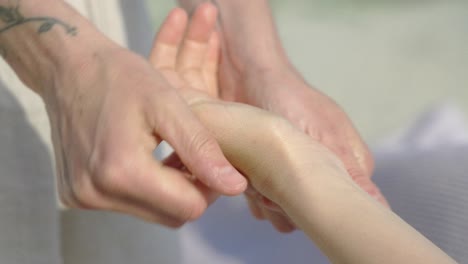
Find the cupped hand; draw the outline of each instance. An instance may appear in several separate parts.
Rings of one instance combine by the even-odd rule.
[[[384,205],[388,206],[385,198],[371,179],[373,171],[373,159],[366,145],[346,114],[334,101],[324,94],[310,86],[294,68],[289,61],[277,38],[266,37],[266,39],[278,42],[268,45],[278,48],[267,51],[272,55],[262,61],[257,61],[242,53],[242,47],[235,47],[239,42],[231,43],[227,41],[228,37],[221,35],[222,58],[219,72],[220,96],[225,100],[246,103],[275,113],[287,119],[303,132],[324,145],[342,160],[352,178],[359,186]],[[259,208],[253,208],[254,212],[259,212]],[[223,26],[221,22],[220,31],[223,32]],[[250,51],[257,46],[253,45]],[[258,47],[263,47],[259,43]]]
[[[192,104],[202,98],[212,98],[208,100],[215,102],[218,95],[218,81],[217,77],[219,61],[219,37],[215,30],[217,11],[213,5],[206,3],[200,5],[195,11],[189,23],[186,12],[181,9],[175,9],[168,16],[156,38],[150,60],[156,69],[162,72],[172,85],[179,89],[180,93],[185,95],[185,99]],[[258,209],[258,211],[251,210],[255,217],[263,219],[267,218],[279,231],[289,232],[295,229],[294,225],[276,204],[258,192],[250,185],[246,194],[249,205],[253,209]],[[171,156],[168,163],[177,167],[182,165],[175,156]],[[199,91],[204,93],[197,93],[193,91]]]
[[[278,74],[273,77],[259,76],[256,82],[261,82],[268,87],[268,89],[256,88],[258,90],[252,93],[248,100],[250,104],[255,105],[284,117],[294,124],[298,128],[307,134],[313,139],[319,142],[327,147],[343,161],[350,176],[360,187],[377,200],[384,205],[388,206],[386,199],[381,193],[378,187],[372,182],[371,178],[374,168],[373,159],[368,148],[353,125],[352,122],[343,110],[331,99],[319,91],[309,86],[301,77],[298,73],[284,71],[283,75]],[[266,87],[256,85],[252,83],[249,87]]]
[[[187,104],[158,71],[153,68],[145,59],[104,39],[94,39],[93,50],[80,55],[73,68],[59,69],[53,91],[42,95],[46,103],[52,129],[52,137],[56,156],[59,192],[62,202],[67,206],[89,209],[110,210],[133,215],[149,221],[177,228],[187,221],[198,218],[218,194],[237,195],[245,190],[247,182],[225,158],[216,140],[193,113]],[[187,170],[179,170],[154,159],[152,153],[162,139],[170,143]],[[83,34],[76,37],[87,37]]]

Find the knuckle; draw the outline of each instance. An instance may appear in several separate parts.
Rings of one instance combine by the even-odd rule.
[[[346,169],[351,178],[359,185],[362,185],[360,184],[366,182],[370,179],[366,177],[365,176],[365,175],[361,169],[356,167],[350,167]]]
[[[190,211],[190,215],[189,213],[188,218],[189,221],[193,221],[199,219],[203,214],[207,208],[205,205],[200,205],[194,204],[196,205],[193,205]]]
[[[82,209],[101,209],[100,200],[99,196],[93,186],[85,174],[85,177],[82,177],[78,180],[74,181],[70,186],[68,195],[66,195],[66,205]]]
[[[358,155],[358,161],[363,167],[367,174],[367,175],[371,176],[373,173],[375,169],[375,162],[374,158],[367,147],[368,146],[364,146],[365,150],[363,151],[362,155]]]
[[[58,190],[60,202],[67,207],[71,208],[90,209],[98,209],[100,204],[100,199],[90,181],[90,176],[86,171],[76,168],[70,170],[64,171],[58,175]]]
[[[78,208],[85,209],[101,209],[101,207],[98,202],[98,198],[96,197],[95,192],[92,188],[81,188],[83,187],[77,188],[75,186],[74,195],[74,201],[76,204]]]
[[[199,203],[194,202],[190,202],[179,211],[177,219],[181,222],[184,223],[194,221],[200,218],[203,214],[206,209],[206,206],[202,205]]]
[[[202,207],[193,204],[184,207],[181,209],[170,214],[165,216],[162,220],[159,218],[150,221],[161,224],[170,228],[177,229],[184,225],[188,222],[194,221],[200,218],[203,213],[205,209]]]
[[[152,214],[143,216],[139,215],[135,215],[138,217],[144,220],[149,223],[158,224],[165,226],[169,228],[177,229],[183,226],[186,222],[184,220],[167,215],[155,214]]]
[[[98,165],[93,168],[92,180],[94,184],[98,190],[105,193],[108,192],[112,193],[121,191],[125,189],[125,186],[128,186],[129,177],[128,176],[131,172],[133,176],[137,173],[135,169],[131,169],[136,167],[131,159],[110,158],[105,160]]]
[[[181,220],[177,220],[173,219],[174,220],[170,220],[164,223],[163,224],[168,227],[171,228],[175,229],[179,229],[180,228],[186,224],[186,221]]]
[[[217,141],[208,133],[204,131],[200,131],[195,133],[190,137],[190,141],[189,145],[191,150],[197,153],[205,154],[212,151],[213,150],[215,150],[218,145]]]

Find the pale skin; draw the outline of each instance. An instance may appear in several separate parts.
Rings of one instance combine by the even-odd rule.
[[[140,57],[110,41],[75,11],[62,1],[56,0],[32,1],[0,0],[3,18],[0,22],[0,52],[24,83],[43,98],[49,115],[55,152],[60,196],[65,205],[79,208],[116,211],[137,216],[146,220],[173,227],[177,227],[200,216],[218,194],[233,195],[243,193],[248,183],[224,157],[216,141],[190,110],[185,102],[162,75],[163,71],[156,70]],[[266,1],[224,1],[219,3],[225,27],[220,34],[220,43],[223,48],[223,58],[217,80],[221,83],[220,96],[225,99],[246,102],[283,115],[338,154],[357,183],[380,200],[385,201],[370,180],[372,161],[367,149],[345,115],[331,100],[308,87],[289,64],[276,35]],[[294,226],[277,208],[259,195],[254,189],[247,196],[254,215],[259,218],[267,218],[281,231],[292,231]],[[166,140],[175,148],[177,155],[162,163],[153,159],[151,152],[161,140]],[[17,8],[21,12],[20,23],[4,11]],[[182,163],[186,169],[175,169],[174,163]],[[239,44],[246,39],[253,41],[244,47]],[[284,93],[283,87],[296,87]],[[186,68],[190,69],[191,61],[185,61]],[[244,23],[239,23],[238,17],[245,17]],[[260,40],[258,32],[264,32]],[[268,39],[268,44],[261,40]],[[272,53],[259,52],[268,50]]]
[[[240,195],[247,187],[247,181],[225,158],[218,143],[191,110],[185,101],[163,76],[161,72],[155,69],[143,58],[109,40],[84,18],[62,0],[24,0],[20,1],[0,0],[0,49],[3,56],[23,82],[43,99],[49,116],[55,153],[60,197],[65,205],[78,208],[115,211],[136,216],[145,220],[175,228],[200,216],[219,193],[227,195]],[[172,145],[187,169],[181,170],[170,166],[170,161],[161,162],[153,158],[152,153],[161,140],[166,140]]]
[[[181,6],[190,14],[201,2],[211,2],[219,8],[219,16],[217,30],[220,37],[221,55],[220,66],[218,74],[220,97],[225,100],[245,103],[277,114],[285,118],[302,131],[321,143],[338,156],[343,162],[349,174],[355,182],[381,203],[388,206],[384,197],[371,179],[374,166],[371,154],[350,120],[340,107],[331,99],[318,90],[310,86],[292,65],[279,39],[270,9],[268,0],[178,0]],[[256,197],[261,196],[253,192],[249,192],[247,196],[252,213],[259,219],[268,219],[281,231],[290,231],[294,229],[289,222],[274,210],[268,210]]]
[[[277,115],[243,104],[224,102],[213,97],[213,88],[210,84],[214,74],[213,68],[216,57],[216,50],[219,45],[212,20],[214,6],[202,5],[194,12],[185,41],[183,35],[188,22],[185,12],[179,8],[171,12],[156,39],[151,59],[154,67],[164,67],[165,73],[177,86],[185,96],[192,109],[217,139],[229,160],[246,175],[255,190],[279,206],[292,223],[303,230],[320,248],[328,257],[332,263],[456,263],[451,258],[401,219],[373,198],[353,181],[342,161],[330,150]],[[189,71],[178,63],[186,56],[198,57],[197,63],[193,63]],[[198,91],[188,88],[186,83],[199,83]],[[168,64],[160,64],[161,55],[165,57]],[[196,49],[193,48],[193,36],[197,36]]]

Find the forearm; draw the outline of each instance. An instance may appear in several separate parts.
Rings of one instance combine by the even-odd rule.
[[[219,141],[228,159],[248,177],[252,185],[262,194],[279,205],[299,228],[309,236],[334,263],[454,263],[448,256],[396,215],[381,205],[358,187],[349,176],[341,163],[329,150],[275,116],[255,108],[237,104],[209,103],[210,104],[196,103],[194,110]]]
[[[224,48],[229,49],[229,55],[236,57],[232,59],[241,61],[235,66],[269,67],[269,65],[282,65],[287,62],[286,56],[278,35],[272,15],[268,0],[211,0],[218,7],[219,13],[220,29],[223,40]],[[199,4],[205,0],[178,0],[181,6],[190,12]]]
[[[0,0],[0,48],[2,55],[24,83],[36,92],[42,95],[54,86],[54,80],[56,76],[77,67],[87,57],[91,57],[93,53],[93,48],[106,41],[104,37],[84,18],[63,1],[59,0],[25,0],[16,2],[7,0]]]
[[[380,205],[344,175],[340,175],[331,171],[309,176],[304,169],[303,176],[310,179],[296,185],[294,194],[290,193],[288,197],[284,199],[288,204],[282,207],[298,226],[320,247],[333,263],[422,263],[456,263],[442,251],[391,211]]]

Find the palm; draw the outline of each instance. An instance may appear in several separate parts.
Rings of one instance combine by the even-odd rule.
[[[182,90],[184,94],[192,94],[196,89],[215,98],[219,96],[218,91],[218,76],[219,54],[220,49],[218,35],[215,31],[216,15],[216,9],[208,3],[199,7],[193,16],[188,26],[188,18],[184,11],[180,9],[175,9],[168,17],[157,36],[150,59],[154,67],[161,71],[172,86]],[[249,204],[255,216],[264,219],[266,216],[275,226],[280,231],[291,231],[295,228],[276,205],[272,203],[255,191],[251,190],[255,194],[247,196]],[[176,155],[172,155],[165,162],[166,165],[180,168],[182,164]],[[268,210],[272,209],[276,211]]]

